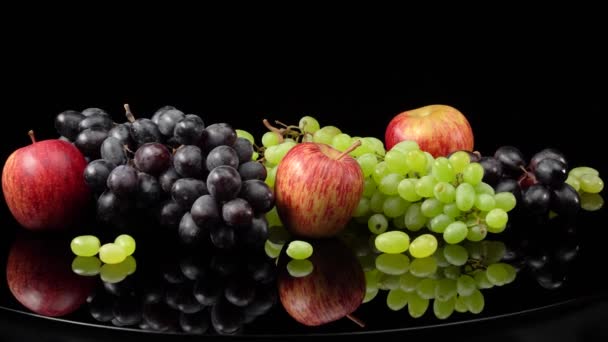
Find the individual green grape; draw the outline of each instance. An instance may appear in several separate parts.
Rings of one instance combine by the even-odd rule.
[[[474,186],[478,184],[482,181],[484,173],[483,167],[478,163],[471,163],[466,166],[462,173],[464,182],[468,183]]]
[[[437,281],[437,285],[435,289],[435,293],[434,298],[440,301],[446,301],[453,298],[457,295],[457,282],[452,279],[445,278]]]
[[[353,141],[349,134],[342,133],[333,137],[332,140],[331,145],[336,149],[342,152],[352,145]]]
[[[422,234],[414,239],[410,244],[409,249],[410,255],[416,258],[425,258],[433,255],[437,249],[438,244],[437,240],[433,235],[429,234]]]
[[[469,257],[467,250],[463,247],[459,245],[446,245],[443,250],[443,254],[447,261],[451,264],[456,266],[460,266],[465,265]]]
[[[473,292],[470,296],[463,296],[463,299],[464,303],[467,307],[468,311],[474,314],[478,314],[483,311],[483,309],[485,305],[485,303],[483,295],[480,291],[476,289]]]
[[[472,185],[468,183],[461,183],[456,189],[456,197],[455,202],[458,209],[465,212],[471,210],[475,203],[475,191]]]
[[[397,150],[402,152],[403,153],[407,153],[408,151],[415,150],[420,150],[420,148],[417,142],[413,140],[405,140],[400,142],[393,146],[391,150]]]
[[[268,131],[270,132],[267,132],[263,134],[261,141],[262,141],[262,145],[268,149],[270,147],[275,146],[279,144],[281,140],[281,136],[277,133]]]
[[[73,272],[79,275],[84,276],[94,276],[99,274],[101,266],[101,262],[98,257],[92,256],[76,256],[73,260],[71,267]]]
[[[462,242],[467,236],[468,232],[468,228],[464,222],[460,221],[455,221],[447,226],[444,231],[443,234],[444,241],[450,244],[456,244]]]
[[[437,182],[436,181],[434,176],[430,175],[427,175],[422,177],[417,181],[415,186],[416,192],[419,196],[428,198],[434,196],[434,188]]]
[[[422,214],[421,209],[421,205],[418,203],[413,203],[407,208],[405,215],[405,224],[407,229],[411,231],[417,231],[423,228],[427,222],[427,218]]]
[[[493,196],[495,195],[495,191],[493,187],[490,185],[484,182],[481,182],[474,186],[474,189],[477,195],[484,194],[485,194]]]
[[[406,292],[412,292],[416,291],[416,287],[418,283],[422,280],[422,278],[414,276],[414,275],[408,272],[400,276],[400,289]]]
[[[462,173],[466,166],[470,164],[470,158],[469,154],[464,151],[458,151],[454,153],[448,158],[456,174],[461,173]]]
[[[464,301],[463,296],[460,296],[460,295],[456,297],[455,302],[455,311],[459,312],[460,313],[464,313],[468,312],[468,309]]]
[[[119,264],[123,267],[124,267],[124,270],[128,276],[132,274],[135,273],[135,272],[137,268],[137,264],[135,259],[132,255],[128,255],[122,263]]]
[[[421,196],[417,194],[416,189],[417,180],[408,178],[409,179],[404,179],[399,183],[398,188],[398,192],[399,196],[407,201],[412,202],[416,202],[421,199]]]
[[[499,263],[503,268],[506,272],[506,275],[505,284],[507,284],[511,283],[516,279],[517,271],[512,265],[504,263]]]
[[[267,161],[272,164],[277,165],[281,160],[280,145],[276,144],[278,145],[273,145],[266,148],[264,152],[264,156]]]
[[[416,292],[408,293],[408,312],[412,318],[418,318],[424,315],[428,308],[429,304],[429,300],[421,298]]]
[[[390,170],[388,168],[385,161],[380,161],[376,166],[372,175],[373,180],[379,185],[384,177],[390,174]]]
[[[380,271],[386,274],[395,275],[401,275],[407,272],[410,265],[409,259],[406,255],[402,254],[392,254],[384,253],[376,256],[376,268]]]
[[[399,286],[400,275],[394,275],[386,274],[381,272],[380,274],[379,283],[379,289],[384,290],[391,290],[398,289],[400,285]]]
[[[366,293],[362,302],[363,303],[367,303],[373,300],[379,292],[379,289],[375,289],[368,291],[366,291]]]
[[[480,223],[472,226],[468,228],[468,231],[466,239],[470,241],[472,241],[476,242],[484,240],[487,235],[488,230],[485,224]]]
[[[425,278],[430,276],[436,273],[438,265],[436,259],[432,257],[427,257],[425,258],[416,258],[411,261],[409,269],[409,272],[413,275],[420,278]]]
[[[417,150],[409,150],[405,155],[405,161],[408,169],[413,172],[420,174],[426,174],[428,165],[428,160],[426,156],[423,151]]]
[[[444,232],[446,227],[453,222],[454,222],[454,219],[449,216],[445,214],[440,214],[431,219],[431,220],[429,224],[429,229],[432,231],[436,233],[442,233]]]
[[[431,174],[435,159],[429,152],[425,151],[424,152],[424,153],[427,158],[427,167],[426,174]]]
[[[488,194],[478,194],[475,199],[475,203],[474,206],[481,211],[487,212],[495,208],[496,205],[495,200],[493,196]]]
[[[275,205],[270,211],[268,211],[265,215],[265,217],[268,223],[269,228],[270,227],[277,226],[281,226],[282,224],[278,214],[278,212]]]
[[[456,196],[456,191],[455,187],[451,184],[446,182],[440,182],[435,185],[434,190],[434,195],[437,199],[443,203],[447,204],[454,203]]]
[[[445,214],[453,219],[460,216],[462,213],[458,207],[455,203],[452,203],[444,205],[443,210],[444,214]]]
[[[274,186],[276,178],[276,174],[278,167],[272,167],[271,169],[267,169],[267,177],[265,181],[266,184],[272,189],[274,189]]]
[[[303,116],[299,121],[298,127],[299,127],[302,132],[309,133],[313,134],[320,129],[320,125],[318,121],[314,117],[310,116]]]
[[[443,268],[443,273],[445,278],[456,280],[460,277],[461,273],[461,268],[458,266],[450,265],[448,266]]]
[[[382,213],[384,209],[383,205],[385,200],[388,197],[381,192],[382,191],[376,190],[372,196],[370,200],[370,209],[375,213]]]
[[[503,193],[498,193],[494,195],[494,197],[496,208],[502,209],[506,212],[508,212],[515,208],[516,204],[516,199],[514,195],[510,192],[501,192]]]
[[[579,179],[571,174],[569,174],[565,182],[566,183],[573,187],[576,191],[579,191],[580,189],[580,183]]]
[[[357,158],[362,155],[368,153],[374,153],[375,151],[374,145],[367,140],[363,139],[359,137],[353,137],[352,139],[353,143],[357,141],[357,140],[361,141],[361,145],[353,150],[353,151],[348,154],[351,156]]]
[[[370,177],[366,177],[364,183],[364,187],[363,196],[369,198],[371,198],[377,188],[375,181]]]
[[[448,159],[444,157],[440,157],[435,159],[432,170],[432,174],[436,179],[437,181],[450,183],[454,181],[456,175],[452,166]]]
[[[379,184],[378,189],[386,195],[398,195],[398,187],[400,183],[403,179],[403,176],[395,173],[390,173],[382,178],[381,182]]]
[[[116,238],[114,242],[116,245],[120,246],[124,249],[126,256],[130,256],[131,255],[135,252],[136,248],[136,243],[134,239],[130,235],[124,234],[122,234],[117,237]]]
[[[309,258],[313,253],[313,246],[309,243],[305,241],[298,240],[294,240],[289,243],[286,250],[286,254],[293,259],[299,260],[303,260]]]
[[[426,299],[431,299],[435,298],[435,295],[436,289],[438,285],[438,281],[434,279],[428,278],[424,278],[426,279],[422,279],[417,285],[416,288],[416,292],[421,298]]]
[[[395,218],[404,215],[406,211],[410,204],[410,203],[406,201],[399,196],[390,196],[385,199],[383,206],[383,211],[385,215],[390,218]]]
[[[432,218],[442,213],[443,211],[443,205],[440,201],[435,198],[429,198],[425,200],[424,200],[421,205],[421,213],[428,218]]]
[[[401,230],[406,229],[405,222],[405,216],[403,215],[401,216],[395,217],[392,221],[394,228]],[[408,206],[409,208],[409,203]]]
[[[375,290],[379,289],[378,284],[379,279],[380,275],[380,272],[376,269],[372,269],[372,270],[364,272],[366,287],[366,291]]]
[[[119,263],[115,264],[111,264],[105,263],[100,269],[99,273],[101,280],[107,283],[111,284],[120,282],[124,280],[127,276],[126,270],[124,266]]]
[[[102,245],[99,249],[99,257],[101,261],[107,264],[117,264],[121,262],[125,259],[127,255],[125,249],[121,246],[114,243],[109,243]]]
[[[598,193],[602,191],[604,186],[603,180],[599,176],[590,174],[585,174],[579,178],[580,186],[580,190],[589,193]]]
[[[389,291],[387,297],[386,302],[387,300],[387,305],[391,310],[396,311],[403,309],[407,305],[409,294],[401,289],[394,289]]]
[[[487,276],[486,271],[482,270],[477,272],[473,276],[476,283],[476,287],[479,289],[486,289],[491,288],[494,286],[489,280]]]
[[[468,296],[472,294],[475,289],[477,289],[477,285],[475,279],[468,275],[461,275],[457,280],[456,282],[458,295],[463,296]]]
[[[293,277],[299,278],[307,276],[313,272],[314,267],[311,261],[307,259],[303,260],[298,260],[294,259],[287,262],[286,268],[289,274]]]
[[[583,193],[581,194],[580,195],[580,204],[582,209],[588,211],[596,211],[602,208],[604,204],[604,200],[600,194],[595,194]]]
[[[439,247],[433,255],[433,256],[436,260],[438,266],[441,267],[446,267],[450,265],[449,263],[445,258],[443,254],[443,247]]]
[[[397,254],[405,252],[409,248],[410,242],[409,235],[401,231],[390,231],[377,235],[375,238],[375,245],[378,250],[384,253],[393,254]]]
[[[388,228],[388,222],[386,218],[383,214],[374,214],[369,218],[368,223],[368,227],[369,229],[372,233],[377,235],[385,232]]]
[[[433,311],[435,315],[438,319],[446,319],[450,317],[454,311],[456,299],[455,296],[443,301],[435,299],[433,303]]]
[[[577,178],[581,178],[584,175],[590,175],[599,176],[599,171],[593,168],[589,167],[581,166],[583,167],[578,167],[574,168],[569,171],[569,175],[571,175]]]
[[[362,197],[359,202],[352,215],[354,217],[361,217],[365,216],[369,214],[371,210],[370,207],[370,201],[367,197]]]
[[[405,175],[408,171],[408,166],[406,160],[406,155],[400,151],[394,149],[387,152],[385,156],[384,160],[390,172],[395,173],[401,175]]]
[[[259,156],[259,153],[258,152],[254,150],[252,154],[252,159],[250,159],[254,161],[258,160]]]
[[[495,208],[488,212],[485,219],[487,225],[488,231],[494,233],[498,233],[503,232],[505,228],[508,221],[508,215],[503,209]]]
[[[282,249],[283,245],[279,245],[275,244],[268,240],[266,240],[264,248],[266,253],[270,258],[275,259],[278,257]]]
[[[73,239],[70,244],[70,248],[75,255],[85,257],[90,257],[95,255],[99,252],[100,246],[100,242],[98,238],[92,235],[81,235],[83,236],[78,236]]]
[[[252,134],[244,130],[239,129],[235,129],[237,136],[237,137],[241,137],[247,140],[252,144],[254,144],[254,138]]]
[[[508,275],[506,270],[501,263],[496,263],[498,264],[493,264],[488,266],[486,270],[486,276],[489,282],[497,286],[505,285],[508,279]]]
[[[364,176],[366,178],[373,174],[373,173],[378,162],[376,155],[372,153],[366,153],[357,158],[357,162],[358,162],[363,172]]]
[[[334,126],[324,126],[313,133],[313,141],[317,143],[321,143],[329,145],[331,145],[331,144],[333,137],[341,133],[342,133],[340,129]]]

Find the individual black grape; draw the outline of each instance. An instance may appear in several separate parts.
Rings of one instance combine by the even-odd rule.
[[[205,266],[201,260],[193,258],[190,254],[190,256],[182,258],[179,263],[179,265],[183,275],[187,278],[191,280],[196,280],[204,274],[205,274]]]
[[[231,226],[247,226],[251,224],[253,217],[253,210],[250,204],[245,200],[241,198],[235,198],[225,203],[222,207],[222,217],[224,221],[227,224]]]
[[[203,334],[207,331],[209,327],[209,323],[210,319],[208,311],[203,310],[193,314],[186,314],[182,312],[179,319],[181,329],[186,333],[191,334]]]
[[[104,282],[103,283],[104,290],[108,293],[118,297],[127,296],[136,296],[138,291],[137,285],[135,281],[134,281],[132,277],[128,277],[123,280],[119,282],[114,283]]]
[[[252,179],[256,179],[264,181],[267,176],[267,171],[265,167],[261,163],[254,161],[250,161],[239,165],[238,171],[241,177],[242,181],[250,180]]]
[[[147,304],[151,304],[158,303],[165,297],[165,286],[163,282],[160,279],[156,280],[147,280],[142,291],[143,293],[143,302]]]
[[[248,162],[252,160],[253,153],[254,151],[252,143],[246,139],[238,136],[233,146],[233,147],[237,154],[238,155],[239,163],[240,164]]]
[[[114,319],[114,304],[111,296],[107,294],[103,293],[98,293],[92,300],[89,305],[89,311],[92,317],[96,320],[100,322],[109,322]]]
[[[267,284],[274,280],[276,275],[274,265],[265,257],[263,258],[256,258],[248,261],[247,266],[248,271],[252,279],[258,282],[262,283]]]
[[[62,136],[66,137],[70,141],[74,141],[77,137],[80,131],[79,126],[80,122],[84,119],[84,116],[79,112],[72,110],[67,110],[57,115],[55,119],[55,127],[58,133]]]
[[[209,151],[218,146],[224,145],[228,146],[232,146],[235,142],[237,138],[236,131],[229,124],[225,123],[217,123],[209,126],[205,129],[207,133],[203,135],[203,146]]]
[[[264,244],[268,237],[268,224],[264,214],[259,214],[256,216],[254,216],[251,222],[251,226],[246,229],[241,229],[237,231],[237,236],[239,243],[243,246],[249,246],[253,248],[262,248]]]
[[[568,163],[564,155],[559,151],[555,149],[551,148],[547,148],[535,154],[531,159],[529,165],[530,170],[535,171],[536,167],[542,160],[547,159],[553,159],[558,161],[562,163],[567,167]]]
[[[127,158],[124,147],[121,141],[114,137],[108,136],[103,142],[100,149],[101,155],[102,158],[116,165],[121,165],[126,164]]]
[[[197,280],[194,286],[193,291],[194,295],[198,302],[206,306],[214,305],[223,294],[223,284],[219,275],[214,273],[208,273],[202,277]]]
[[[161,206],[160,215],[160,221],[161,225],[170,228],[177,228],[183,216],[187,210],[172,199],[167,201]]]
[[[567,177],[567,168],[565,164],[555,159],[547,158],[540,161],[535,167],[534,174],[537,180],[541,183],[554,188],[563,185]]]
[[[232,167],[226,165],[217,167],[210,172],[207,178],[207,188],[210,194],[218,201],[226,201],[235,198],[241,190],[241,179],[237,170]]]
[[[174,110],[177,109],[173,106],[168,105],[160,108],[155,112],[151,118],[151,119],[154,123],[158,125],[159,119],[161,115],[170,110]]]
[[[189,283],[184,283],[179,289],[177,293],[176,299],[177,309],[184,313],[191,314],[199,312],[204,308],[202,304],[198,302],[198,301],[194,296],[193,290],[193,286]]]
[[[147,206],[155,204],[159,202],[162,196],[162,189],[158,181],[154,176],[141,172],[138,175],[138,189],[136,197],[138,205]]]
[[[254,300],[255,296],[255,283],[249,279],[245,277],[236,277],[229,281],[224,291],[225,298],[232,304],[241,307],[247,306]]]
[[[123,198],[121,198],[111,191],[107,190],[97,199],[97,215],[100,220],[106,222],[110,222],[128,211],[129,207],[129,201]]]
[[[159,177],[159,181],[164,192],[169,193],[171,192],[171,189],[173,185],[177,180],[181,178],[181,176],[177,173],[175,169],[170,167],[168,169],[161,173]]]
[[[523,197],[523,203],[525,208],[530,212],[534,214],[542,215],[547,214],[549,208],[551,196],[551,192],[544,186],[540,184],[536,184],[531,186],[524,192]]]
[[[119,140],[123,146],[126,145],[131,149],[135,149],[135,145],[133,140],[130,134],[130,125],[132,125],[129,122],[125,123],[116,125],[108,131],[108,136],[113,137]]]
[[[97,192],[103,192],[106,188],[107,180],[109,175],[116,165],[103,159],[98,159],[91,162],[85,167],[84,174],[84,179],[86,184],[93,190]]]
[[[216,200],[212,196],[208,195],[203,195],[196,200],[192,205],[190,213],[195,223],[200,227],[204,227],[208,229],[220,221],[220,214],[218,206]]]
[[[496,150],[494,156],[503,166],[503,172],[513,176],[517,176],[521,174],[525,165],[525,158],[520,150],[513,146],[502,146]]]
[[[232,248],[235,244],[235,233],[233,228],[225,225],[218,225],[210,228],[210,235],[211,241],[215,247],[222,249],[227,249]]]
[[[117,301],[114,307],[114,315],[116,320],[125,325],[133,325],[137,324],[141,321],[143,312],[142,313],[143,308],[140,301],[133,297],[124,297]]]
[[[96,115],[107,116],[109,117],[110,115],[104,110],[99,108],[91,107],[92,108],[87,108],[82,111],[82,115],[86,117],[88,117]]]
[[[146,119],[138,119],[132,122],[131,121],[130,130],[131,136],[137,145],[140,146],[147,143],[160,142],[161,140],[161,134],[156,124],[152,120]]]
[[[573,187],[566,183],[562,183],[561,187],[552,190],[551,199],[551,203],[550,208],[556,213],[560,215],[564,215],[566,217],[574,217],[579,211],[581,207],[580,204],[580,197],[577,191]]]
[[[196,245],[203,241],[208,234],[207,230],[200,227],[194,222],[190,213],[191,212],[186,212],[183,216],[180,222],[178,230],[178,235],[181,242],[187,245]]]
[[[191,145],[185,145],[177,149],[173,157],[173,165],[178,174],[183,177],[187,177],[201,179],[203,175],[203,157],[201,149],[199,147]]]
[[[138,148],[135,154],[134,159],[135,166],[141,171],[154,175],[158,175],[169,168],[171,164],[171,152],[163,145],[159,143],[145,143]]]
[[[518,202],[519,204],[522,198],[522,192],[521,188],[519,184],[516,180],[512,179],[503,179],[497,183],[495,187],[495,191],[496,193],[505,192],[510,192],[515,196],[517,204]]]
[[[484,170],[483,182],[487,183],[493,186],[499,182],[502,177],[503,172],[502,168],[502,164],[495,158],[491,157],[482,157],[479,162]]]
[[[200,180],[192,178],[183,178],[177,180],[173,185],[171,191],[171,195],[174,200],[184,208],[190,208],[195,201],[201,196],[208,194],[207,188],[204,182]]]
[[[138,176],[137,171],[133,167],[125,165],[120,165],[113,169],[108,178],[107,183],[107,187],[114,193],[119,196],[126,196],[130,194],[134,194],[138,188]]]
[[[208,154],[206,160],[206,164],[207,170],[211,171],[217,167],[224,165],[230,166],[234,168],[238,168],[239,162],[239,158],[236,151],[231,147],[223,145],[213,148]]]
[[[177,109],[170,109],[165,111],[158,117],[158,121],[157,123],[160,133],[166,136],[171,136],[173,135],[176,124],[185,117],[184,113]]]
[[[265,182],[258,180],[248,180],[243,182],[239,196],[247,201],[251,206],[256,213],[265,213],[271,210],[275,203],[274,199],[274,195],[272,191]]]
[[[162,265],[162,274],[164,279],[170,284],[181,284],[187,281],[187,278],[182,274],[181,270],[174,260],[171,260]],[[166,292],[172,289],[178,289],[175,287],[166,287]]]
[[[145,322],[149,325],[152,330],[157,331],[165,331],[171,327],[174,323],[177,318],[177,313],[172,310],[167,310],[166,306],[160,303],[154,304],[148,304],[144,306],[143,313],[143,318]]]
[[[92,115],[84,118],[79,124],[79,131],[83,131],[87,129],[95,129],[99,130],[108,131],[113,127],[113,123],[112,119],[108,116],[100,115]]]
[[[277,299],[273,287],[264,287],[256,289],[256,294],[254,300],[249,304],[243,308],[243,312],[245,316],[251,319],[262,315],[268,312],[274,305]]]
[[[79,133],[75,141],[75,145],[82,153],[84,155],[93,159],[100,159],[100,148],[103,142],[109,134],[105,131],[91,129],[87,129]]]
[[[241,329],[244,322],[244,316],[241,309],[225,300],[219,300],[213,307],[211,311],[211,322],[214,329],[218,334],[225,335],[235,334]]]
[[[220,252],[213,255],[209,264],[210,269],[211,269],[218,273],[222,276],[225,277],[233,275],[242,268],[242,260],[237,254],[232,251],[225,250]]]
[[[187,145],[201,145],[204,141],[204,135],[208,134],[205,129],[204,122],[198,115],[188,114],[181,120],[176,124],[173,133],[175,138],[180,144]]]

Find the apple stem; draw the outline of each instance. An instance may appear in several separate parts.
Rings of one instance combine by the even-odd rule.
[[[277,128],[271,125],[269,121],[267,119],[263,119],[263,123],[267,129],[268,128],[271,132],[278,134],[279,138],[279,143],[282,143],[283,141],[283,130]]]
[[[33,144],[36,143],[35,135],[33,130],[29,130],[28,133],[29,136]]]
[[[339,155],[336,158],[336,160],[339,160],[349,153],[351,152],[361,145],[361,140],[356,140],[355,143],[354,143]]]
[[[124,104],[124,108],[126,113],[125,114],[129,122],[131,122],[131,123],[135,121],[135,118],[132,112],[131,112],[129,104]]]
[[[347,317],[347,318],[359,326],[359,327],[364,328],[365,328],[365,323],[363,321],[356,317],[350,314],[349,314],[345,316]]]

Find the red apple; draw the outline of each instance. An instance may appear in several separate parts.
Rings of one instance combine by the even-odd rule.
[[[55,317],[66,315],[74,311],[86,302],[86,298],[94,288],[96,278],[79,276],[72,272],[71,265],[73,257],[70,253],[69,241],[47,240],[40,238],[35,238],[31,237],[18,237],[11,247],[7,262],[6,274],[8,286],[12,294],[23,306],[40,315]]]
[[[84,180],[83,173],[87,163],[83,156],[77,148],[68,142],[57,139],[53,139],[36,142],[31,131],[33,144],[14,151],[8,158],[4,166],[2,176],[2,189],[7,204],[11,212],[20,225],[31,230],[62,229],[73,225],[81,216],[90,199],[90,191]]]
[[[308,142],[299,144],[290,150],[278,166],[275,184],[275,202],[280,218],[289,231],[296,236],[317,238],[334,236],[346,226],[359,202],[364,186],[364,179],[362,171],[356,160],[348,155],[348,150],[342,153],[328,145]],[[351,149],[357,148],[357,143]]]
[[[431,153],[434,157],[445,156],[452,152],[459,150],[464,150],[473,151],[474,141],[473,133],[469,123],[465,116],[458,110],[450,106],[444,105],[431,105],[403,112],[394,117],[387,126],[385,134],[385,141],[386,149],[389,150],[398,143],[405,140],[411,140],[416,141],[422,150]]]
[[[278,289],[281,302],[288,314],[300,323],[310,326],[317,326],[348,317],[354,320],[350,315],[360,306],[365,295],[366,289],[364,273],[358,260],[347,246],[337,238],[310,241],[313,246],[313,253],[309,260],[313,265],[313,271],[309,275],[299,278],[291,276],[287,270],[286,265],[291,259],[284,253],[280,256],[278,266]]]

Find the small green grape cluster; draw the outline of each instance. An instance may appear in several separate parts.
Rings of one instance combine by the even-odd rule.
[[[129,235],[124,234],[117,236],[113,243],[108,243],[101,245],[100,241],[96,236],[90,235],[84,235],[75,237],[70,243],[70,247],[72,251],[76,256],[72,263],[72,269],[74,273],[84,276],[94,276],[99,275],[103,281],[110,283],[116,283],[121,281],[136,271],[136,259],[131,255],[135,252],[136,246],[135,240]]]
[[[577,167],[570,170],[566,182],[570,185],[579,193],[581,201],[581,208],[588,211],[596,211],[603,207],[604,202],[602,197],[599,193],[604,189],[604,183],[599,175],[599,171],[591,167],[581,166],[582,167]]]

